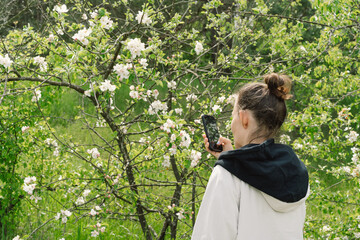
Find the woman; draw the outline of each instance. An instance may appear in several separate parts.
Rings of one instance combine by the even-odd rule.
[[[305,201],[309,194],[308,175],[306,168],[289,146],[274,143],[273,137],[280,128],[284,121],[287,113],[285,101],[290,98],[291,81],[288,76],[274,73],[264,77],[265,83],[254,83],[246,85],[240,89],[233,111],[231,127],[234,138],[235,151],[230,140],[220,136],[218,144],[223,145],[223,153],[210,151],[208,139],[204,135],[205,149],[218,159],[209,180],[195,224],[192,237],[193,240],[227,240],[231,239],[258,240],[282,240],[303,239],[303,227],[305,219]]]

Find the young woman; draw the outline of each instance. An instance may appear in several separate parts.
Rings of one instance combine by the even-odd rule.
[[[196,221],[192,236],[192,240],[228,240],[233,239],[240,240],[286,240],[303,239],[303,227],[305,219],[305,201],[309,194],[308,175],[305,165],[300,161],[292,149],[286,145],[274,143],[273,137],[284,122],[287,113],[285,101],[290,98],[291,81],[288,76],[274,73],[264,77],[265,83],[254,83],[246,85],[238,92],[232,115],[231,127],[234,138],[235,151],[230,140],[220,136],[218,144],[223,145],[223,153],[210,151],[208,139],[204,135],[205,149],[218,159],[209,180]]]

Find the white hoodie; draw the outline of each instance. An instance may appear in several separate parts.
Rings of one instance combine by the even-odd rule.
[[[287,203],[276,199],[256,189],[230,173],[221,166],[217,165],[214,169],[209,180],[197,217],[192,236],[192,240],[292,240],[298,240],[303,239],[303,227],[305,219],[305,201],[309,194],[309,189],[305,198],[293,203]]]

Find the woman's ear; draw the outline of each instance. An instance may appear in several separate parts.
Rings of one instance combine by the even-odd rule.
[[[240,110],[239,113],[239,115],[240,121],[244,129],[247,129],[248,127],[249,122],[249,118],[248,111],[244,110]]]

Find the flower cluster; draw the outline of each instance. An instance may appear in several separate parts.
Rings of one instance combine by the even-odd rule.
[[[291,140],[290,136],[285,134],[284,134],[280,136],[280,142],[284,144],[288,144]]]
[[[160,128],[168,133],[172,132],[171,131],[172,128],[173,130],[176,126],[174,122],[172,120],[168,119]]]
[[[170,160],[170,156],[165,155],[164,157],[164,161],[162,163],[163,167],[168,168],[171,166]]]
[[[161,103],[161,101],[157,100],[152,103],[151,104],[148,110],[148,113],[151,115],[157,114],[160,111],[166,111],[167,109],[167,104],[165,103]]]
[[[41,99],[41,90],[40,89],[36,89],[35,92],[35,93],[31,100],[32,102],[36,102],[39,101],[40,97]]]
[[[61,216],[62,220],[62,223],[66,224],[65,223],[67,222],[68,218],[69,217],[73,214],[68,210],[61,210],[59,214],[58,212],[57,215],[55,217],[56,220],[60,219]]]
[[[112,26],[113,25],[113,21],[107,16],[102,16],[104,17],[101,17],[100,21],[101,27],[109,30]]]
[[[114,70],[116,74],[120,77],[120,80],[124,79],[128,79],[129,77],[129,73],[128,69],[132,68],[130,64],[117,64],[114,66]]]
[[[198,99],[196,95],[192,93],[193,94],[188,95],[186,98],[187,101],[196,101]]]
[[[190,157],[192,161],[191,162],[191,167],[193,167],[197,166],[198,163],[201,158],[201,152],[199,152],[195,150],[191,150]]]
[[[95,84],[91,83],[90,84],[89,88],[90,86],[90,88],[84,92],[84,95],[88,97],[90,97],[91,96],[91,92],[95,91],[94,90],[93,85]]]
[[[357,141],[357,139],[359,135],[358,133],[354,131],[350,131],[349,135],[346,136],[347,139],[352,143],[356,141]]]
[[[359,160],[359,151],[360,149],[356,147],[352,147],[354,148],[351,148],[353,155],[352,160],[354,164],[357,164]]]
[[[52,138],[48,138],[45,140],[45,144],[49,145],[51,147],[55,147],[55,149],[53,153],[54,156],[59,156],[58,142],[57,144],[56,140],[50,139]]]
[[[89,44],[89,42],[87,38],[92,32],[92,31],[89,27],[89,29],[84,28],[84,29],[78,31],[78,33],[76,33],[73,37],[73,38],[76,42],[77,40],[81,42],[82,44],[87,45]]]
[[[32,195],[34,190],[36,187],[36,177],[34,176],[30,177],[26,177],[24,180],[24,183],[23,190],[29,194],[30,195]]]
[[[169,89],[176,89],[176,82],[175,81],[170,81],[170,83],[169,81],[167,85]]]
[[[105,232],[105,227],[101,226],[102,225],[98,222],[95,226],[94,224],[94,228],[96,228],[96,230],[94,230],[91,232],[91,236],[93,237],[97,237],[100,233],[101,231],[102,233]]]
[[[136,19],[138,22],[138,24],[144,23],[142,24],[150,25],[152,22],[151,18],[148,17],[147,13],[143,12],[144,11],[139,11],[136,17]]]
[[[97,148],[92,148],[94,149],[88,149],[87,152],[89,154],[91,154],[92,158],[96,159],[96,158],[100,157],[100,154]]]
[[[136,39],[130,39],[127,44],[127,49],[131,52],[132,58],[136,58],[136,57],[141,55],[141,51],[145,50],[145,44],[141,42],[142,41],[138,38],[134,38]]]
[[[222,112],[222,110],[220,106],[218,105],[214,105],[212,108],[212,110],[215,112],[213,113]]]
[[[39,64],[40,68],[40,70],[44,72],[47,71],[47,62],[46,62],[44,57],[38,56],[37,56],[33,58],[34,62],[34,63]]]
[[[146,69],[148,65],[147,60],[148,59],[143,58],[139,60],[140,65],[145,69]]]
[[[156,89],[152,91],[150,90],[149,89],[146,93],[146,95],[142,93],[143,89],[142,89],[138,86],[135,88],[132,84],[130,87],[131,92],[130,90],[129,96],[134,99],[141,99],[145,101],[147,101],[147,98],[151,96],[152,96],[156,99],[158,97],[159,93],[160,92]]]
[[[104,92],[108,90],[108,91],[112,92],[115,91],[116,87],[116,86],[111,84],[110,80],[104,80],[106,81],[102,82],[101,81],[100,90]]]
[[[94,216],[98,215],[100,213],[97,212],[93,209],[92,208],[89,214],[89,215]]]
[[[58,5],[54,6],[53,11],[56,11],[60,14],[68,12],[67,6],[64,4],[60,6]]]
[[[6,68],[9,68],[13,62],[9,57],[7,53],[5,56],[6,57],[4,57],[0,55],[0,65],[2,65]]]
[[[186,131],[182,130],[181,132],[180,130],[180,135],[182,142],[180,144],[181,147],[185,147],[187,148],[189,147],[191,143],[191,139],[189,134]]]
[[[204,49],[202,43],[201,43],[198,41],[196,41],[195,46],[195,51],[197,55],[198,55],[203,52]]]

